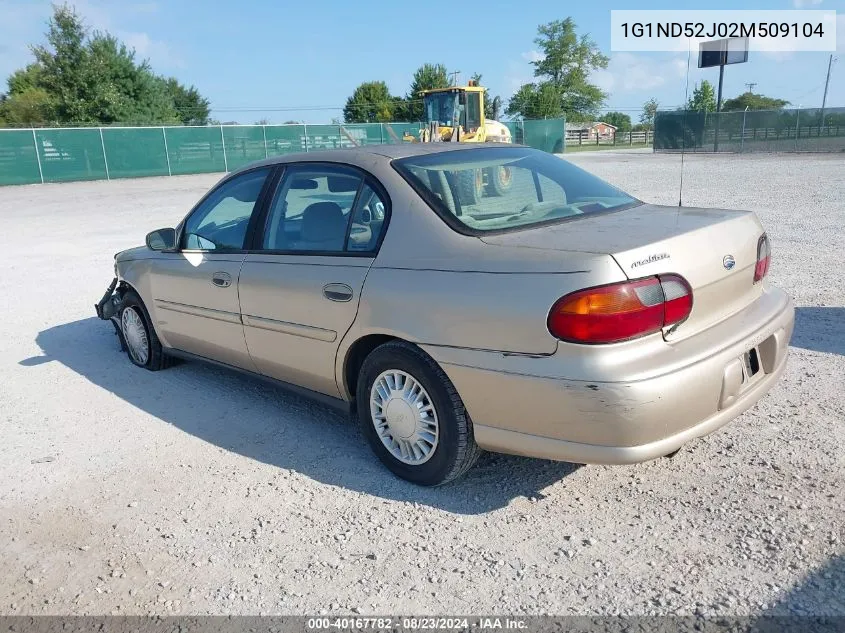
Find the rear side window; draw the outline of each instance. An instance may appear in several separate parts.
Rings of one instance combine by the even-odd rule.
[[[529,227],[604,211],[618,210],[639,204],[638,200],[595,176],[551,154],[527,148],[505,147],[486,147],[414,156],[394,161],[393,165],[449,224],[458,231],[472,234],[494,231],[498,232]]]
[[[288,169],[279,185],[271,203],[262,242],[262,249],[270,251],[339,254],[350,252],[364,253],[374,251],[384,226],[386,210],[382,198],[365,179],[362,173],[352,168],[341,165],[316,164],[295,166]]]

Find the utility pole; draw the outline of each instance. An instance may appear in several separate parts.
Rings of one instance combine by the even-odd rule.
[[[744,85],[748,88],[748,92],[751,93],[753,92],[753,88],[756,87],[757,83],[753,82],[749,82],[751,83],[745,83]]]
[[[452,71],[452,72],[448,74],[453,75],[452,83],[453,87],[458,85],[458,78],[461,71]]]
[[[829,83],[832,63],[834,58],[832,53],[829,58],[829,62],[828,66],[823,99],[821,110],[821,126],[824,127],[824,113],[825,109]]]

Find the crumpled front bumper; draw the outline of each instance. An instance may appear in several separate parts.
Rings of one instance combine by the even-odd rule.
[[[123,300],[122,294],[116,291],[118,280],[115,276],[100,301],[94,305],[98,318],[105,320],[110,321],[114,327],[120,342],[122,352],[126,347],[118,320],[122,306]]]
[[[95,304],[95,310],[98,318],[105,320],[109,320],[118,315],[122,302],[122,298],[119,294],[114,292],[119,281],[115,276],[100,301]]]

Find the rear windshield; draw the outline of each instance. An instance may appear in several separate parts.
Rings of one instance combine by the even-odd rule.
[[[472,233],[508,230],[557,221],[597,212],[618,210],[639,204],[638,200],[589,173],[554,155],[527,148],[491,147],[443,152],[410,157],[394,161],[394,166],[449,223],[459,231]]]

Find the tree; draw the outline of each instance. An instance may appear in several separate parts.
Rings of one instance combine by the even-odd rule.
[[[54,117],[54,105],[48,93],[40,88],[32,87],[3,98],[0,102],[0,119],[6,127],[39,127],[48,125]]]
[[[394,113],[394,105],[396,98],[391,96],[385,81],[369,81],[359,85],[347,100],[343,113],[345,122],[350,123],[382,122],[392,120]]]
[[[426,63],[415,71],[410,88],[405,100],[406,106],[403,118],[394,120],[401,121],[424,121],[424,110],[421,91],[448,87],[452,85],[445,65]]]
[[[570,17],[563,20],[557,20],[538,27],[538,36],[534,41],[542,53],[538,60],[531,62],[534,67],[534,75],[540,82],[523,85],[509,102],[506,114],[519,115],[529,118],[560,117],[563,113],[571,120],[585,120],[594,118],[607,97],[606,93],[587,80],[594,70],[607,68],[609,58],[602,54],[595,42],[586,35],[579,37],[576,32],[576,25]]]
[[[562,104],[562,94],[558,87],[551,82],[524,84],[509,100],[505,113],[510,116],[520,116],[531,119],[557,118],[563,116],[564,112]]]
[[[7,82],[8,90],[9,94],[21,93],[29,89],[41,86],[42,67],[37,63],[30,63],[24,69],[20,69],[14,72],[8,77]]]
[[[747,91],[737,97],[724,100],[722,107],[722,111],[744,111],[746,107],[750,110],[778,110],[791,103],[786,100],[773,98]]]
[[[177,114],[184,125],[190,125],[205,126],[210,114],[210,103],[208,99],[203,97],[194,86],[187,87],[181,84],[174,78],[163,79],[167,91],[173,102]]]
[[[687,105],[687,110],[698,112],[714,112],[717,106],[714,88],[708,80],[704,80],[694,88],[693,95]]]
[[[655,117],[660,104],[654,97],[644,103],[639,120],[646,130],[653,129]]]
[[[601,116],[601,120],[616,127],[618,133],[626,133],[631,130],[632,124],[630,116],[624,113],[615,111],[610,111]]]
[[[134,51],[106,32],[90,32],[74,9],[66,4],[54,7],[53,17],[49,20],[45,44],[31,47],[35,62],[13,73],[8,79],[9,95],[2,105],[3,117],[7,122],[26,119],[34,124],[109,124],[113,123],[202,124],[207,123],[209,102],[194,87],[186,88],[176,80],[155,76],[147,60],[136,61]]]

